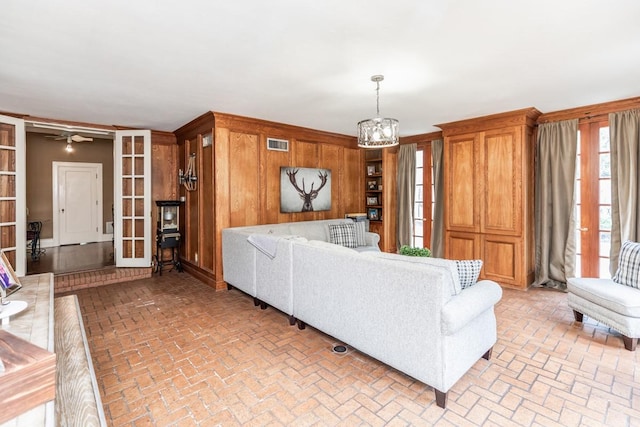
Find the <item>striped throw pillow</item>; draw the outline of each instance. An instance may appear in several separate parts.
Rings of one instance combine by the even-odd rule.
[[[613,278],[614,282],[635,288],[640,288],[640,243],[630,241],[626,241],[622,244],[620,252],[618,268]]]

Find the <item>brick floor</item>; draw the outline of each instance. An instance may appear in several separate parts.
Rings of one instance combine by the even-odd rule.
[[[433,389],[351,348],[345,355],[331,352],[336,340],[309,327],[302,331],[288,325],[287,317],[271,308],[263,311],[254,306],[251,298],[236,290],[217,292],[188,275],[174,272],[162,276],[77,291],[107,419],[114,426],[270,425],[275,426],[337,425],[546,426],[640,426],[640,350],[634,353],[626,351],[618,334],[587,318],[584,325],[575,323],[564,293],[537,289],[524,292],[505,289],[502,301],[496,307],[499,337],[490,362],[482,359],[450,390],[447,410],[435,406]]]

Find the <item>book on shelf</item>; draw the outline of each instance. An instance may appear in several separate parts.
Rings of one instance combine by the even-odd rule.
[[[365,221],[367,218],[367,213],[365,212],[363,213],[349,213],[345,214],[345,218],[347,218],[351,219],[355,221]]]

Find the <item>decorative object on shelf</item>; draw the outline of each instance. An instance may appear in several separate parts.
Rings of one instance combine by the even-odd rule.
[[[413,247],[406,245],[402,245],[399,252],[402,255],[410,256],[429,257],[431,256],[431,252],[429,248],[423,248]]]
[[[369,196],[371,197],[367,197],[367,205],[372,206],[378,205],[378,198],[374,196]]]
[[[376,108],[376,117],[371,119],[365,119],[357,123],[358,146],[362,148],[376,148],[394,146],[399,144],[399,124],[398,120],[391,118],[381,118],[379,114],[379,96],[380,82],[384,80],[384,75],[375,75],[370,78],[376,84],[376,97],[377,101]]]
[[[196,153],[191,153],[187,163],[186,172],[181,169],[179,171],[179,183],[185,187],[187,191],[195,191],[197,187],[197,180],[195,164],[196,157]]]
[[[370,175],[374,175],[376,174],[376,170],[375,165],[371,165],[367,166],[367,174]]]
[[[378,187],[377,181],[373,180],[375,181],[368,181],[368,189],[371,190],[377,190],[377,185]]]
[[[331,169],[326,169],[281,167],[280,194],[280,209],[281,213],[299,212],[326,211],[331,209]],[[307,183],[311,183],[309,188],[307,190]]]
[[[370,209],[368,210],[368,214],[369,220],[376,221],[380,219],[378,213],[378,209],[377,209],[373,208],[375,209]]]

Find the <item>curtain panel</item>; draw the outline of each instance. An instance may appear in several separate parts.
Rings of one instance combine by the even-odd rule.
[[[636,242],[640,241],[640,212],[639,208],[640,188],[640,174],[639,170],[640,164],[640,110],[628,110],[609,114],[610,149],[611,159],[612,221],[610,259],[610,271],[613,276],[617,270],[619,253],[621,245],[624,241],[629,240]]]
[[[574,276],[576,248],[575,243],[576,222],[575,211],[575,190],[578,119],[538,125],[536,147],[535,215],[535,277],[534,286],[566,290],[566,278]]]
[[[412,245],[413,235],[414,204],[415,192],[415,183],[416,179],[415,175],[417,143],[405,144],[400,146],[398,156],[397,185],[397,202],[398,206],[397,213],[398,228],[397,243],[399,248],[403,245]]]
[[[444,254],[443,244],[444,226],[444,198],[443,151],[443,139],[431,141],[432,160],[433,168],[434,202],[433,225],[431,236],[431,249],[433,257],[443,258]]]

